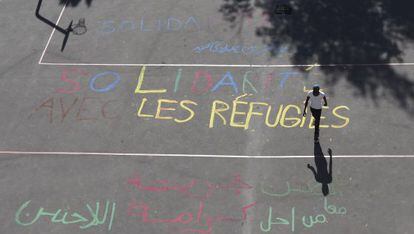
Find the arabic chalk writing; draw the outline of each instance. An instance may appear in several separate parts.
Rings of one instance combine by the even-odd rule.
[[[302,217],[302,221],[303,225],[307,228],[309,228],[313,227],[316,223],[322,224],[327,222],[326,217],[324,214],[318,214],[320,215],[312,216],[308,216],[308,220],[309,222],[306,221],[307,217],[305,216]]]
[[[59,209],[53,212],[46,211],[45,207],[40,207],[37,212],[33,219],[27,221],[23,220],[30,216],[31,213],[25,212],[32,200],[28,200],[21,205],[15,214],[15,222],[22,226],[28,226],[32,225],[38,221],[42,217],[48,218],[51,222],[49,223],[58,224],[58,223],[67,225],[70,224],[78,224],[80,229],[87,229],[95,226],[102,225],[108,222],[108,226],[107,227],[109,231],[111,230],[115,215],[116,206],[115,202],[112,203],[112,207],[110,208],[111,205],[109,201],[106,201],[105,204],[103,214],[100,211],[101,206],[99,201],[97,201],[94,209],[90,204],[86,204],[88,215],[83,215],[78,212],[70,212],[63,209]],[[70,216],[68,218],[69,212]]]
[[[260,227],[261,231],[266,232],[267,232],[271,231],[272,227],[272,225],[280,224],[281,225],[290,225],[292,233],[293,232],[295,231],[295,207],[293,207],[291,208],[291,212],[290,223],[288,219],[277,217],[274,221],[272,220],[273,212],[272,207],[269,207],[269,210],[267,224],[265,227],[263,221],[260,222]]]
[[[270,186],[266,186],[263,181],[260,184],[261,192],[269,196],[276,197],[283,197],[288,196],[294,194],[303,194],[315,196],[319,196],[323,195],[320,191],[320,185],[319,183],[315,183],[311,184],[309,181],[306,185],[306,188],[292,188],[291,184],[287,181],[286,182],[286,191],[277,193],[278,192],[271,192],[267,189],[265,188],[270,188]],[[331,188],[330,196],[334,196],[332,195],[337,195],[341,196],[343,194],[340,192],[336,191],[334,186],[332,183]]]
[[[246,221],[248,217],[247,211],[255,206],[256,202],[251,203],[241,207],[241,214],[239,217],[235,217],[226,215],[210,215],[204,213],[205,201],[199,201],[198,210],[195,212],[179,212],[175,217],[169,218],[158,218],[150,217],[154,214],[163,213],[160,211],[154,211],[149,205],[144,202],[139,202],[133,201],[129,203],[127,212],[128,216],[133,217],[141,217],[141,222],[155,224],[159,223],[170,224],[181,224],[185,225],[193,223],[194,226],[198,226],[203,227],[198,229],[192,227],[190,228],[186,227],[181,229],[181,231],[188,232],[211,233],[214,223],[224,222],[231,221]]]
[[[328,215],[345,215],[347,211],[345,207],[338,208],[334,205],[328,205],[327,198],[324,198],[324,209],[326,212],[326,214],[321,213],[313,215],[303,215],[300,222],[304,228],[311,228],[318,224],[323,224],[328,223]],[[291,212],[288,218],[284,217],[277,217],[273,218],[274,214],[272,206],[269,206],[268,211],[267,219],[264,221],[260,221],[260,228],[262,232],[271,232],[273,225],[290,225],[291,232],[295,232],[296,228],[297,228],[296,224],[298,219],[296,211],[296,207],[291,207]]]
[[[163,180],[162,185],[158,185],[152,186],[143,185],[141,177],[137,174],[135,177],[128,179],[128,184],[133,185],[136,189],[141,191],[156,192],[164,192],[173,191],[177,192],[181,194],[185,197],[193,198],[197,200],[204,201],[212,196],[216,191],[221,190],[226,190],[233,191],[236,196],[240,195],[243,190],[250,190],[254,187],[250,185],[242,180],[240,175],[234,175],[230,181],[226,183],[220,183],[216,184],[206,180],[201,180],[203,181],[193,179],[186,183],[181,184],[173,183],[168,180]],[[205,193],[198,193],[191,190],[197,185],[205,186]]]
[[[216,54],[239,54],[253,56],[261,56],[272,51],[278,51],[278,54],[281,54],[287,51],[287,47],[275,48],[265,45],[262,46],[258,45],[244,45],[240,44],[230,45],[222,41],[212,41],[202,45],[198,46],[193,49],[194,52],[199,54],[204,52]]]
[[[262,221],[260,223],[260,228],[262,232],[270,232],[272,229],[273,225],[290,225],[291,229],[291,232],[295,232],[296,226],[295,227],[296,217],[295,207],[291,207],[291,213],[289,218],[285,218],[277,217],[273,220],[273,211],[272,207],[269,207],[268,217],[266,222]],[[314,225],[318,223],[322,224],[327,222],[326,217],[323,213],[318,215],[305,217],[307,216],[302,216],[302,223],[304,227],[309,228],[313,227]]]
[[[325,211],[329,214],[333,214],[344,215],[347,213],[347,209],[344,207],[340,207],[338,208],[334,205],[328,205],[328,203],[327,198],[324,198],[324,207]]]
[[[133,190],[127,189],[133,196],[128,202],[126,214],[130,221],[140,222],[144,225],[160,225],[170,228],[177,229],[177,233],[188,233],[211,234],[218,230],[218,224],[229,223],[246,223],[255,221],[252,210],[259,208],[257,199],[247,199],[247,194],[254,191],[254,187],[242,179],[241,175],[237,174],[227,177],[223,180],[213,182],[206,179],[195,179],[175,180],[160,178],[152,179],[146,179],[137,174],[127,180],[128,187],[133,187]],[[108,201],[91,203],[86,203],[82,210],[72,210],[68,208],[52,209],[41,207],[37,208],[32,201],[28,200],[22,203],[16,212],[14,218],[17,225],[28,227],[46,220],[48,224],[77,226],[81,230],[101,226],[111,232],[116,214],[117,203]],[[279,229],[288,228],[292,233],[301,229],[308,229],[328,223],[328,219],[345,216],[348,212],[346,208],[328,201],[328,198],[324,197],[320,208],[314,207],[310,214],[305,210],[298,209],[298,205],[289,206],[289,212],[285,214],[280,214],[275,206],[268,206],[264,219],[256,221],[262,232],[270,232]],[[305,188],[296,188],[286,181],[286,191],[280,192],[269,192],[264,190],[265,186],[261,182],[261,191],[268,196],[281,198],[296,194],[317,195],[322,197],[315,185],[308,183]],[[165,202],[164,195],[172,195],[177,194],[176,199],[183,199],[179,209],[175,208],[174,212],[155,199],[160,198]],[[222,211],[217,204],[222,201],[226,202],[236,202],[232,205],[227,206]],[[154,196],[146,196],[142,193],[152,194]],[[227,200],[220,200],[216,198],[223,198]],[[140,198],[136,199],[137,192]]]
[[[250,222],[249,214],[249,210],[255,207],[257,203],[256,201],[245,201],[240,196],[244,191],[253,190],[252,186],[242,180],[241,176],[237,174],[229,178],[226,178],[225,182],[216,183],[206,180],[193,179],[183,182],[177,182],[166,179],[161,179],[145,182],[138,174],[128,180],[128,184],[133,186],[137,191],[142,192],[163,194],[170,193],[178,193],[182,198],[187,200],[187,205],[179,212],[173,215],[170,214],[166,211],[159,210],[159,208],[154,208],[144,201],[136,201],[134,197],[128,205],[127,216],[137,218],[139,222],[153,224],[176,224],[180,225],[180,233],[192,233],[211,234],[215,224],[225,222]],[[233,195],[232,200],[237,201],[238,205],[230,209],[227,209],[223,212],[211,210],[207,213],[205,208],[210,202],[214,202],[216,198],[223,194],[227,197],[226,192],[230,192]],[[226,214],[231,211],[236,214]],[[218,194],[219,190],[223,193]]]

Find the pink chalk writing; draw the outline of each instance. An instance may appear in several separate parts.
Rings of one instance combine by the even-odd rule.
[[[154,193],[161,194],[176,193],[180,194],[183,199],[190,199],[182,210],[173,214],[169,213],[146,202],[141,199],[138,201],[134,198],[129,202],[127,210],[127,215],[137,221],[147,224],[155,224],[174,225],[174,229],[179,233],[189,233],[212,234],[215,224],[225,222],[245,222],[254,220],[249,216],[248,211],[256,206],[256,201],[238,202],[243,204],[231,207],[232,215],[226,214],[227,210],[223,212],[211,210],[212,206],[206,209],[207,204],[217,202],[213,195],[219,191],[230,192],[232,200],[240,196],[244,190],[248,191],[254,188],[254,187],[243,181],[240,175],[233,176],[222,183],[214,183],[210,181],[193,179],[183,182],[174,182],[167,179],[160,179],[144,181],[138,174],[127,180],[127,184],[134,186],[135,192],[146,193]],[[201,189],[195,189],[195,186],[201,186],[203,192],[194,192]],[[157,201],[151,201],[152,204]]]
[[[128,184],[133,185],[136,189],[141,191],[156,192],[160,192],[175,191],[180,193],[184,196],[193,198],[199,200],[205,200],[211,197],[215,191],[220,190],[233,190],[235,195],[240,195],[243,190],[249,190],[254,187],[241,180],[241,175],[235,175],[229,183],[217,184],[205,180],[201,181],[193,179],[186,183],[181,184],[173,183],[167,180],[157,181],[153,181],[153,184],[162,184],[160,185],[144,185],[140,176],[138,175],[133,178],[128,179]],[[197,185],[205,186],[206,192],[201,194],[197,194],[190,189]]]

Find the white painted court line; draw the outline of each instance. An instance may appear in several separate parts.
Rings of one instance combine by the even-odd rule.
[[[390,63],[368,64],[267,64],[269,65],[261,64],[132,64],[128,63],[124,64],[89,63],[59,63],[43,62],[39,62],[40,65],[55,66],[104,66],[109,67],[107,66],[120,67],[140,67],[144,66],[151,67],[228,67],[251,68],[278,68],[301,67],[330,67],[341,66],[348,67],[371,66],[414,66],[414,63]]]
[[[0,151],[0,155],[32,155],[55,156],[81,155],[86,156],[124,156],[147,157],[179,157],[202,158],[227,158],[250,159],[292,159],[309,158],[313,158],[313,155],[303,156],[270,156],[272,155],[264,156],[235,155],[215,155],[193,154],[155,154],[147,153],[149,154],[141,153],[133,153],[99,152],[60,152],[44,151],[46,152],[38,151]],[[414,158],[414,155],[336,155],[332,158]]]
[[[42,61],[46,51],[54,34],[56,30],[56,28],[53,28],[51,35],[50,35],[46,45],[42,53],[38,63],[40,65],[42,65]],[[65,4],[61,11],[57,21],[56,21],[55,25],[59,25],[58,24],[62,16],[64,11],[66,8],[67,4]]]

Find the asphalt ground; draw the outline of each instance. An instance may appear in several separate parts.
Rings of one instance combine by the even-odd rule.
[[[414,213],[412,200],[413,130],[413,55],[409,39],[396,42],[403,50],[400,60],[380,61],[369,56],[347,60],[347,56],[294,62],[292,58],[298,58],[297,44],[270,45],[255,32],[258,25],[269,25],[258,10],[241,25],[226,21],[218,10],[224,2],[196,1],[189,3],[170,1],[142,2],[109,1],[63,5],[55,1],[43,1],[40,14],[65,30],[73,19],[74,26],[80,18],[85,18],[87,32],[80,36],[71,31],[65,43],[65,35],[35,17],[34,13],[38,2],[2,0],[0,4],[0,88],[0,107],[1,201],[3,208],[0,213],[1,233],[261,233],[411,233]],[[329,105],[323,111],[320,145],[314,144],[311,115],[301,116],[306,92],[316,83],[320,84],[327,95]],[[325,199],[307,164],[319,163],[322,153],[329,158],[327,148],[333,150],[333,163],[331,193]]]

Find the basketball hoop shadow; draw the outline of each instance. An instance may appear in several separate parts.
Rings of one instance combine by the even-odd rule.
[[[81,35],[86,34],[87,30],[84,18],[81,18],[78,23],[73,26],[73,19],[70,23],[69,26],[65,29],[61,27],[44,17],[40,14],[40,10],[43,0],[39,0],[36,9],[35,15],[38,19],[47,24],[61,33],[65,35],[65,36],[62,43],[61,49],[62,53],[65,48],[71,32],[76,35]]]

